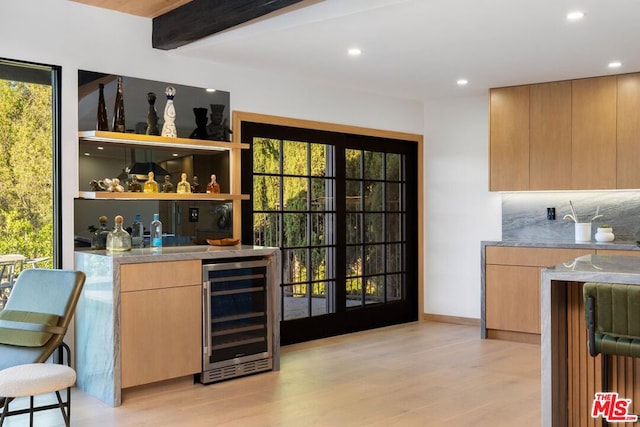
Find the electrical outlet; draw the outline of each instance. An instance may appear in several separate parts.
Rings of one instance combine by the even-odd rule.
[[[555,207],[549,207],[551,208],[547,208],[547,220],[555,220],[556,218],[556,216]]]
[[[190,207],[189,210],[189,222],[198,222],[199,218],[199,208],[195,207]]]

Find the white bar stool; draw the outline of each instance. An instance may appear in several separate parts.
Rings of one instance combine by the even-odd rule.
[[[13,366],[0,371],[0,395],[5,397],[4,407],[0,419],[0,426],[2,426],[6,416],[30,413],[30,426],[33,426],[33,412],[38,411],[60,408],[67,427],[70,427],[70,389],[76,381],[76,372],[70,367],[65,365],[49,363],[35,363]],[[34,395],[55,392],[57,397],[58,404],[45,405],[34,408]],[[10,411],[8,409],[10,401],[14,398],[30,396],[30,405],[29,409]],[[67,401],[63,403],[59,391],[67,388]]]

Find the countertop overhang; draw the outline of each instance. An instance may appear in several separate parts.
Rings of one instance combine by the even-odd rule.
[[[554,240],[536,241],[506,240],[504,241],[481,241],[482,247],[487,246],[518,247],[556,248],[581,249],[594,249],[629,250],[640,250],[640,245],[635,241],[592,242],[577,242],[570,240]]]
[[[225,246],[192,245],[190,246],[174,246],[158,248],[134,248],[129,251],[121,252],[112,252],[104,250],[98,250],[76,251],[77,254],[95,255],[107,257],[111,258],[115,264],[121,264],[170,261],[182,260],[232,258],[237,257],[264,256],[271,255],[279,249],[273,247],[246,245]]]

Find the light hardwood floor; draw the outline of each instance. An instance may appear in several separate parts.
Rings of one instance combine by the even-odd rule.
[[[122,407],[113,408],[77,390],[72,393],[72,426],[92,427],[123,426],[377,426],[540,426],[540,349],[539,345],[480,339],[478,327],[424,321],[289,346],[282,348],[281,371],[264,373],[206,386],[194,384],[188,379],[176,380],[161,387],[145,387],[127,391]],[[62,426],[61,415],[56,410],[37,414],[37,426]],[[25,425],[25,416],[8,418],[7,427]]]

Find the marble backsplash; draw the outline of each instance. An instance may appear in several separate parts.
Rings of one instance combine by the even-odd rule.
[[[616,241],[627,241],[634,242],[640,239],[640,191],[590,191],[586,192],[542,192],[520,193],[503,193],[502,198],[502,240],[523,240],[537,242],[553,240],[564,241],[574,241],[574,221],[562,217],[572,212],[568,201],[572,201],[580,222],[589,222],[599,207],[599,212],[603,217],[594,221],[592,227],[592,241],[598,225],[608,224],[612,226]],[[547,208],[556,208],[556,220],[547,220]]]

